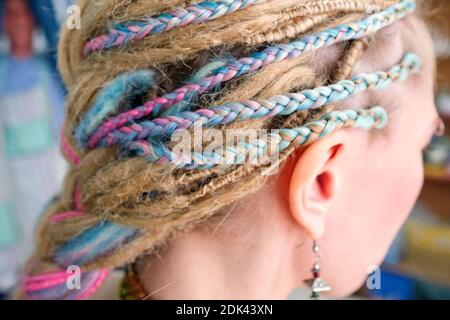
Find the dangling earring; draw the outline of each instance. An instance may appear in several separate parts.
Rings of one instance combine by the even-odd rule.
[[[311,287],[312,292],[311,295],[311,299],[318,300],[321,293],[330,291],[331,289],[329,285],[319,276],[321,271],[319,263],[320,257],[320,250],[316,240],[313,241],[313,246],[314,262],[311,271],[313,275],[313,278],[304,281],[307,285]]]

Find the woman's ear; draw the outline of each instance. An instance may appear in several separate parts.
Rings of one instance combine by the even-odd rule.
[[[317,141],[298,152],[295,156],[292,173],[289,185],[289,199],[290,209],[294,219],[301,225],[312,239],[319,239],[324,232],[325,226],[325,217],[332,202],[339,190],[339,182],[340,178],[339,161],[346,144],[345,133],[338,132],[323,139]]]

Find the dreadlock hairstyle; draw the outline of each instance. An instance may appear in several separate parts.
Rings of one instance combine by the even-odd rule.
[[[61,194],[42,217],[37,236],[37,250],[26,267],[21,288],[22,295],[30,299],[85,299],[96,291],[112,269],[134,262],[141,255],[156,251],[178,232],[186,232],[227,206],[257,191],[267,179],[260,169],[274,164],[250,164],[247,160],[260,153],[279,154],[277,163],[282,163],[296,149],[341,128],[382,129],[389,120],[384,106],[362,106],[358,109],[340,109],[338,103],[365,90],[379,90],[420,71],[420,58],[406,51],[403,59],[389,69],[352,76],[353,68],[377,33],[414,11],[417,5],[414,0],[165,0],[121,0],[95,1],[79,0],[83,20],[81,30],[63,30],[59,51],[60,69],[69,89],[67,115],[61,139],[63,152],[71,165]],[[231,162],[218,152],[195,151],[180,155],[170,138],[181,128],[192,134],[196,128],[241,129],[272,129],[269,141],[251,140],[226,149],[233,155]],[[70,291],[66,285],[69,274],[65,270],[72,265],[81,266],[81,290]],[[333,58],[324,59],[326,53]]]

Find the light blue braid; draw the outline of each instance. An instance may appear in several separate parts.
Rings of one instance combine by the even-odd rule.
[[[244,9],[252,5],[266,0],[214,0],[201,2],[197,4],[192,4],[185,8],[179,7],[151,18],[148,18],[143,21],[135,21],[122,24],[115,24],[108,34],[101,35],[87,42],[84,49],[85,55],[98,51],[121,46],[135,40],[139,40],[149,36],[169,31],[177,27],[183,27],[192,24],[197,24],[209,20],[213,20],[236,11]]]
[[[255,71],[269,64],[296,57],[308,52],[340,42],[361,38],[366,35],[377,31],[402,18],[414,10],[416,6],[414,0],[403,0],[402,2],[394,5],[380,12],[353,23],[345,24],[314,34],[306,36],[288,44],[281,44],[269,47],[263,51],[254,53],[248,57],[242,58],[237,61],[232,61],[212,71],[210,75],[198,81],[184,85],[172,92],[148,102],[143,105],[120,114],[104,121],[91,136],[79,140],[81,146],[91,149],[98,147],[98,142],[111,132],[129,123],[148,116],[157,117],[165,110],[184,101],[188,102],[195,96],[217,87],[222,83],[250,72]],[[83,142],[89,140],[87,145]]]
[[[368,110],[357,110],[333,111],[324,115],[321,119],[309,122],[300,127],[291,129],[277,129],[270,133],[270,138],[266,141],[260,139],[260,136],[253,141],[247,142],[238,141],[237,146],[229,146],[225,147],[225,154],[221,154],[216,152],[204,152],[196,153],[195,151],[188,155],[182,155],[176,154],[160,141],[144,140],[133,142],[129,145],[129,150],[139,157],[145,157],[147,161],[160,164],[173,164],[175,167],[190,170],[199,170],[210,169],[218,165],[232,165],[241,164],[247,161],[251,161],[254,159],[249,159],[249,154],[257,157],[268,153],[267,147],[275,148],[278,153],[288,148],[292,148],[308,144],[316,140],[324,137],[341,128],[348,127],[359,128],[368,130],[373,128],[380,129],[386,125],[388,120],[388,114],[382,107],[374,107]],[[232,153],[232,157],[228,156]]]
[[[65,243],[58,248],[55,255],[55,260],[60,266],[77,265],[85,265],[105,255],[130,242],[137,237],[140,233],[139,229],[129,227],[107,221],[101,222]]]
[[[162,118],[137,122],[112,132],[98,144],[102,147],[108,147],[114,144],[119,145],[127,144],[133,141],[149,138],[163,140],[169,137],[178,129],[188,129],[199,126],[210,127],[229,124],[238,121],[261,118],[265,119],[279,115],[289,115],[295,112],[310,109],[315,109],[330,104],[339,102],[363,91],[371,89],[383,89],[393,81],[399,80],[403,81],[411,74],[416,74],[421,69],[421,59],[415,54],[407,53],[401,62],[386,72],[382,71],[358,75],[349,80],[338,81],[338,83],[288,94],[275,96],[269,99],[260,101],[248,100],[241,102],[233,102],[194,111],[185,111]]]
[[[156,75],[154,71],[150,70],[139,70],[126,73],[119,76],[106,85],[107,86],[101,90],[97,97],[93,106],[84,116],[85,120],[81,122],[76,131],[75,136],[77,140],[85,142],[84,138],[92,134],[105,118],[120,111],[120,109],[124,103],[130,103],[126,100],[147,93],[150,89],[156,85]]]

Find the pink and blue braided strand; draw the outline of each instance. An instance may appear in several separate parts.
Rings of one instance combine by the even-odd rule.
[[[108,133],[121,127],[130,122],[149,116],[157,117],[163,111],[183,101],[189,100],[193,97],[212,89],[225,82],[250,72],[256,71],[269,64],[296,57],[308,52],[340,42],[361,38],[377,31],[404,17],[409,13],[415,10],[416,5],[414,0],[403,0],[402,2],[394,5],[382,11],[351,24],[345,24],[311,35],[305,36],[291,43],[272,46],[260,52],[253,53],[251,56],[230,62],[212,71],[211,75],[197,81],[185,85],[168,94],[148,102],[143,105],[113,117],[102,123],[92,135],[81,140],[88,140],[87,145],[80,141],[80,145],[91,149],[95,148],[101,139],[105,137]]]
[[[139,229],[113,223],[108,221],[104,221],[81,233],[81,234],[60,246],[56,251],[55,260],[58,264],[67,266],[72,264],[77,265],[85,265],[109,253],[113,252],[119,248],[129,243],[140,235]]]
[[[234,165],[244,163],[251,160],[248,155],[257,156],[263,154],[267,154],[268,143],[261,143],[261,140],[240,142],[235,146],[228,146],[226,149],[226,155],[212,151],[213,152],[193,152],[189,155],[173,153],[167,146],[160,142],[147,141],[146,140],[135,142],[130,144],[130,148],[137,156],[144,157],[150,162],[162,164],[172,164],[178,168],[190,170],[201,170],[210,169],[219,165]],[[307,144],[313,141],[324,137],[334,132],[335,130],[344,126],[368,130],[373,129],[381,129],[387,124],[388,118],[387,112],[382,107],[374,107],[367,110],[356,110],[350,109],[342,111],[333,111],[324,115],[321,119],[309,122],[300,127],[289,129],[278,129],[270,134],[271,141],[276,144],[277,151],[281,152],[289,147],[296,147]],[[315,131],[320,130],[319,134]],[[234,156],[229,157],[230,153]]]
[[[106,278],[110,271],[106,268],[97,270],[81,272],[81,286],[80,290],[67,288],[66,283],[71,274],[65,272],[66,268],[72,265],[81,266],[89,263],[112,252],[129,243],[140,235],[140,230],[106,221],[98,224],[83,232],[78,236],[64,243],[56,250],[55,259],[55,263],[60,267],[60,271],[42,275],[34,276],[27,276],[24,280],[23,287],[27,297],[30,299],[84,299],[95,292],[100,286]]]
[[[97,127],[101,125],[103,119],[120,111],[124,104],[128,104],[134,97],[138,97],[147,93],[150,89],[156,85],[156,75],[154,71],[150,70],[138,70],[125,73],[117,77],[106,85],[107,86],[101,90],[97,97],[93,106],[86,114],[83,120],[78,127],[75,133],[75,138],[83,144],[87,143],[86,137],[87,137],[95,131]],[[71,152],[66,152],[66,154]]]
[[[26,293],[27,299],[34,300],[83,300],[87,298],[97,291],[100,286],[109,274],[109,269],[102,269],[88,272],[81,272],[80,277],[80,290],[68,290],[67,282],[70,281],[71,274],[64,271],[44,274],[42,275],[29,277],[24,281],[23,286]]]
[[[122,46],[136,40],[140,40],[149,36],[166,32],[178,27],[184,27],[191,24],[196,24],[215,19],[246,8],[254,4],[263,1],[259,0],[220,0],[216,1],[206,1],[196,4],[192,4],[185,8],[180,7],[153,17],[145,19],[142,21],[137,21],[121,24],[115,24],[108,33],[97,37],[86,43],[84,50],[85,55],[99,51]]]
[[[107,147],[115,145],[124,145],[137,140],[141,140],[149,138],[162,140],[169,137],[178,129],[188,129],[199,126],[210,127],[229,124],[238,121],[262,118],[269,118],[279,115],[289,115],[298,111],[318,108],[333,103],[337,103],[365,90],[380,90],[385,88],[394,80],[404,81],[409,75],[418,73],[421,67],[421,60],[416,54],[406,53],[400,64],[396,65],[386,72],[381,71],[354,76],[351,80],[344,80],[335,84],[283,95],[278,95],[266,100],[259,101],[253,100],[247,100],[240,102],[232,102],[219,106],[191,111],[184,111],[166,117],[143,121],[124,126],[110,133],[99,142],[99,147]]]
[[[83,300],[88,298],[96,292],[106,279],[111,270],[107,268],[89,271],[82,270],[80,276],[80,288],[71,289],[66,285],[72,275],[65,270],[68,266],[86,264],[117,249],[131,241],[140,234],[138,229],[137,229],[105,221],[101,222],[80,234],[76,237],[64,243],[57,249],[54,262],[58,265],[59,269],[58,271],[37,275],[25,275],[23,279],[22,287],[27,298],[33,300],[54,300],[58,299],[73,300]],[[69,220],[80,218],[85,215],[85,209],[81,202],[79,191],[76,186],[74,193],[74,204],[75,210],[71,211],[54,214],[49,219],[49,223],[56,224]],[[63,149],[68,155],[74,165],[79,165],[80,159],[71,148],[68,142],[64,139],[64,144]],[[125,97],[129,96],[129,91],[123,90],[122,92],[123,96],[117,97],[119,101]]]

